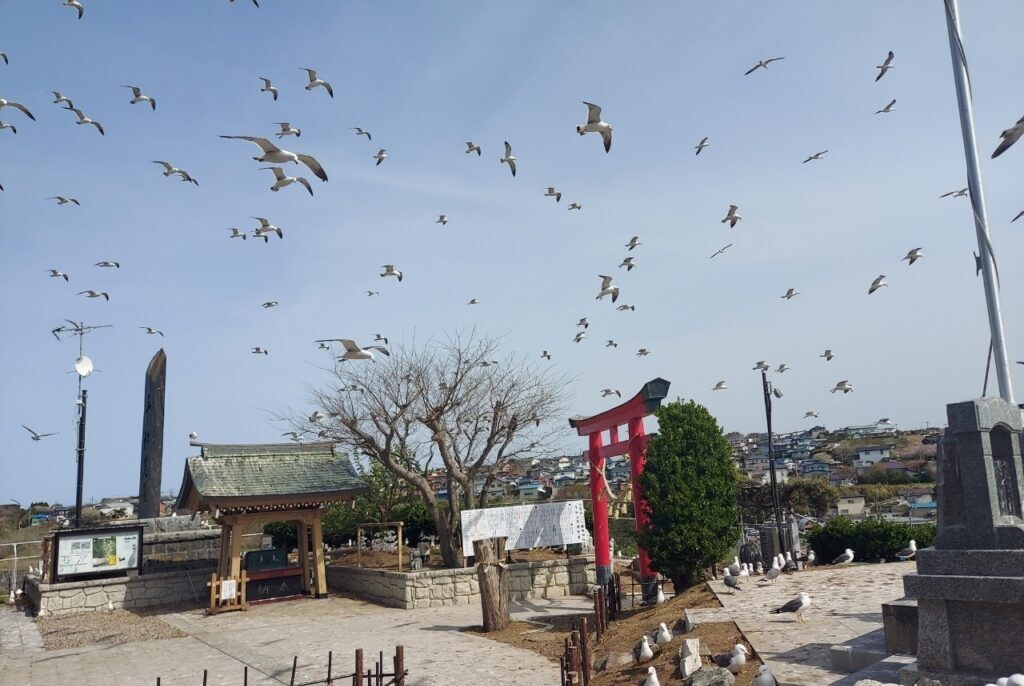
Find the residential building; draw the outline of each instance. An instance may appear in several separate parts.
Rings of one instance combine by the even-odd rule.
[[[892,445],[887,444],[885,445],[868,445],[855,448],[856,456],[853,461],[853,465],[858,473],[863,471],[878,463],[890,459],[890,452]]]
[[[839,498],[837,503],[833,510],[833,514],[840,516],[846,516],[855,518],[864,516],[866,512],[866,500],[864,496],[856,495],[858,496],[843,496]]]

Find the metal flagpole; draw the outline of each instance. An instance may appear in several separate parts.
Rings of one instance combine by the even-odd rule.
[[[1014,403],[1011,378],[1001,313],[994,259],[989,239],[987,215],[975,136],[969,75],[960,32],[957,0],[944,0],[951,54],[965,154],[970,197],[973,208],[994,358],[994,364],[1000,395],[1007,402]]]
[[[778,533],[780,547],[783,552],[787,551],[789,547],[785,532],[782,526],[781,510],[776,473],[772,428],[772,410],[771,391],[767,377],[767,369],[762,369],[762,379],[767,427],[770,482],[772,494],[774,516]]]

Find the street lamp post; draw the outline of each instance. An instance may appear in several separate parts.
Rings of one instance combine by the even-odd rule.
[[[22,506],[20,502],[14,499],[9,499],[9,501],[18,505],[19,509],[18,517],[16,519],[16,531],[19,531],[20,529],[21,512]]]
[[[767,427],[770,483],[771,488],[774,514],[775,521],[781,548],[784,553],[789,548],[782,524],[781,511],[775,467],[772,425],[772,398],[773,392],[777,397],[781,397],[781,393],[776,389],[772,389],[767,377],[767,368],[761,368],[762,380]]]

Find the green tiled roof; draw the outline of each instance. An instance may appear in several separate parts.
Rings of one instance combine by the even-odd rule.
[[[227,498],[274,498],[310,495],[350,495],[367,487],[359,478],[348,457],[335,451],[333,444],[200,445],[202,455],[187,458],[183,487],[178,500],[182,503],[187,496],[186,491],[194,489],[199,501],[209,502]]]

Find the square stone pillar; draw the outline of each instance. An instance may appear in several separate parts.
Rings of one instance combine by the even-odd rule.
[[[947,405],[948,426],[937,453],[938,524],[935,547],[917,551],[917,574],[904,576],[906,595],[918,601],[919,631],[917,665],[901,671],[902,683],[923,686],[979,686],[1024,670],[1024,478],[1021,455],[1021,413],[1018,407],[997,398],[985,398]]]

